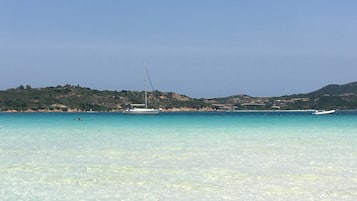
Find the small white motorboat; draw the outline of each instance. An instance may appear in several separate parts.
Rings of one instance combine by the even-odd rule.
[[[325,115],[332,114],[336,112],[336,110],[317,110],[315,111],[311,114],[318,115]]]

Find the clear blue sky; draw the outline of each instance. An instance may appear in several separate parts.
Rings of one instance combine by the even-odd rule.
[[[143,90],[143,60],[147,63],[155,89],[163,91],[172,91],[195,97],[220,97],[239,94],[246,94],[254,96],[276,96],[309,92],[328,84],[343,84],[357,80],[357,0],[275,0],[269,1],[259,0],[229,0],[221,1],[205,0],[151,1],[130,0],[126,1],[114,0],[60,0],[56,1],[34,0],[0,0],[0,89],[14,88],[20,85],[30,85],[34,87],[41,87],[68,84],[79,85],[97,89],[120,90]]]

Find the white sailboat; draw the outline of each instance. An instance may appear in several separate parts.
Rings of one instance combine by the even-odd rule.
[[[146,85],[148,76],[148,72],[145,63],[144,66],[144,76],[145,74],[144,81],[144,87],[145,103],[143,104],[131,104],[129,108],[122,112],[125,114],[158,114],[160,113],[160,109],[150,108],[148,108],[148,99]],[[151,80],[149,78],[149,80],[151,84]]]

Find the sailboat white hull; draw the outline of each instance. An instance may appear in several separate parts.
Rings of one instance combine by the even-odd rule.
[[[122,112],[125,114],[159,114],[160,112],[160,110],[158,109],[142,108],[130,108]]]

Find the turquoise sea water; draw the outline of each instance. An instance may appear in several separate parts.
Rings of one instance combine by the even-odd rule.
[[[223,113],[166,113],[155,116],[129,116],[118,113],[0,113],[0,200],[357,200],[357,112],[339,112],[331,116],[315,116],[305,112],[243,113]]]

